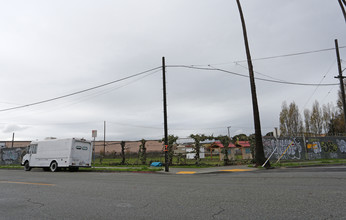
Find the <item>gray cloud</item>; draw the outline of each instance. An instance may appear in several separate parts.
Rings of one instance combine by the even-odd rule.
[[[0,86],[0,109],[31,103],[71,93],[128,76],[161,65],[161,57],[165,55],[167,65],[179,64],[212,66],[247,75],[246,62],[233,63],[246,58],[239,15],[235,2],[222,0],[162,1],[155,0],[143,1],[75,1],[49,2],[45,1],[29,2],[23,1],[0,3],[0,64],[1,81]],[[161,71],[146,77],[126,81],[64,99],[36,106],[0,113],[0,120],[6,124],[17,125],[21,131],[17,138],[29,140],[51,136],[60,137],[81,137],[90,138],[92,129],[103,130],[103,121],[107,121],[107,138],[115,140],[159,139],[163,137],[162,92]],[[231,135],[253,132],[252,112],[249,79],[221,72],[174,68],[167,68],[169,131],[184,138],[192,133],[227,134],[227,126],[232,126]],[[256,58],[314,50],[334,47],[334,39],[339,38],[339,45],[344,45],[345,24],[337,1],[284,1],[270,0],[256,1],[242,0],[252,55]],[[323,83],[337,83],[333,76],[337,74],[334,51],[325,52],[291,57],[254,61],[256,76],[265,78],[271,77],[292,82],[320,83],[324,75]],[[335,101],[338,87],[316,87],[276,84],[256,80],[263,134],[278,126],[278,117],[283,101],[295,101],[302,111],[304,106],[309,109],[316,98],[322,104]],[[5,135],[13,128],[8,127],[1,132]],[[341,49],[341,56],[345,57],[345,50]]]
[[[2,131],[4,133],[9,133],[23,131],[29,128],[26,126],[21,126],[13,124],[7,124],[9,125],[5,125]]]

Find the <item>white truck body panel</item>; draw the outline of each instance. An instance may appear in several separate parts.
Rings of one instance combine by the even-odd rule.
[[[30,167],[49,167],[52,162],[56,161],[59,167],[91,167],[92,150],[92,146],[91,142],[80,139],[70,138],[68,139],[56,139],[40,141],[31,141],[27,154],[23,157],[22,164],[23,166],[27,160],[29,163]]]

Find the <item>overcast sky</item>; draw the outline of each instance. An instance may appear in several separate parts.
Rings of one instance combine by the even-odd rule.
[[[106,120],[106,140],[162,139],[163,135],[162,84],[162,71],[159,69],[93,90],[42,104],[7,111],[3,110],[55,98],[111,82],[161,66],[162,57],[166,57],[166,65],[183,65],[210,68],[217,68],[248,76],[245,50],[238,8],[235,0],[138,0],[116,1],[107,0],[15,1],[1,0],[0,8],[0,140],[11,140],[14,131],[16,140],[32,140],[53,137],[63,138],[72,137],[91,139],[91,130],[98,130],[98,139],[103,139],[103,125]],[[336,84],[337,67],[335,50],[261,60],[255,59],[268,57],[334,48],[334,39],[339,39],[339,46],[346,46],[346,24],[337,0],[260,0],[241,0],[247,27],[251,53],[256,78],[311,84]],[[242,133],[249,134],[254,133],[249,79],[225,72],[173,67],[167,67],[168,128],[170,133],[184,138],[191,134],[226,135],[229,125],[231,136]],[[316,100],[321,104],[336,103],[338,86],[307,86],[284,84],[256,80],[257,92],[263,135],[279,126],[279,115],[283,101],[296,102],[302,112]],[[340,48],[341,58],[346,60],[346,49]]]

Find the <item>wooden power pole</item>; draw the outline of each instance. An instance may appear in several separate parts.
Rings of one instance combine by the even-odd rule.
[[[167,112],[167,108],[166,89],[166,76],[165,61],[165,57],[162,57],[162,65],[163,83],[163,102],[164,120],[164,141],[165,163],[165,172],[169,172],[169,168],[168,151],[168,131]]]
[[[242,24],[243,33],[246,52],[249,71],[250,82],[252,98],[253,110],[254,123],[255,131],[255,141],[256,145],[255,150],[255,154],[256,166],[260,166],[266,162],[265,156],[264,153],[262,137],[259,112],[257,98],[255,83],[253,67],[251,57],[248,41],[246,28],[245,21],[242,10],[241,5],[239,0],[237,0],[237,3],[239,11]],[[267,169],[271,166],[269,162],[265,165]]]
[[[346,10],[345,12],[346,1],[344,0],[338,0],[340,6],[344,17],[346,23]]]
[[[335,39],[335,44],[337,60],[338,68],[339,75],[334,78],[338,78],[340,81],[340,89],[342,101],[343,106],[344,120],[344,127],[345,131],[343,132],[346,132],[346,109],[345,96],[345,92],[343,79],[345,78],[342,73],[343,73],[341,65],[341,61],[339,52],[338,41],[339,40]]]

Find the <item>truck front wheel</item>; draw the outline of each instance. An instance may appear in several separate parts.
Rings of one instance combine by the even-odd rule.
[[[56,161],[54,161],[50,164],[50,168],[49,166],[51,172],[56,172],[58,169],[58,165]]]
[[[27,160],[24,164],[24,170],[26,171],[30,171],[31,169],[31,168],[28,161]]]

